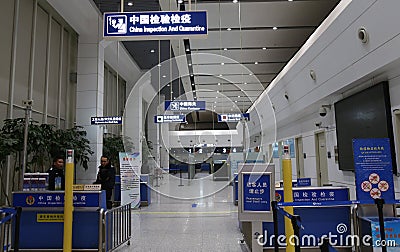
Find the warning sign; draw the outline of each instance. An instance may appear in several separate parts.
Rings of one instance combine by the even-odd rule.
[[[51,213],[44,213],[40,214],[37,214],[37,222],[64,222],[64,214],[60,213],[59,214]]]

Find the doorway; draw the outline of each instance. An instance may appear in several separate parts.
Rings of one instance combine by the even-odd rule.
[[[316,168],[317,182],[318,186],[322,186],[328,184],[329,182],[328,176],[327,159],[327,154],[326,141],[325,132],[319,132],[315,134],[316,146]]]
[[[303,178],[305,177],[304,170],[304,161],[303,146],[302,137],[299,137],[295,139],[296,163],[297,178]]]

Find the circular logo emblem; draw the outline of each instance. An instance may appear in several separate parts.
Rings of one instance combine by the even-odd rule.
[[[280,202],[282,197],[281,196],[280,194],[276,192],[275,194],[275,198],[277,202]]]
[[[33,205],[35,202],[35,198],[34,197],[30,195],[31,196],[26,197],[26,203],[29,205]]]
[[[348,229],[346,224],[342,223],[340,223],[338,224],[336,229],[339,234],[343,234],[343,233],[347,232]]]

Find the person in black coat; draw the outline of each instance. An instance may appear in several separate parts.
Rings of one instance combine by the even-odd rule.
[[[106,191],[107,209],[111,209],[112,207],[112,202],[111,198],[113,189],[115,184],[115,176],[116,172],[114,167],[112,166],[108,157],[102,155],[101,160],[101,165],[97,168],[99,168],[97,175],[97,178],[94,184],[101,184],[101,189]]]
[[[48,190],[64,190],[65,188],[65,183],[64,168],[63,170],[64,164],[64,160],[62,156],[58,156],[54,158],[53,157],[53,162],[52,167],[48,169],[47,173],[49,174],[48,186]]]

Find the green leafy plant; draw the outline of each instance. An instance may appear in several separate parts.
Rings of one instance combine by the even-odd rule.
[[[109,157],[113,164],[117,169],[117,172],[119,172],[120,165],[119,160],[119,152],[130,151],[132,148],[132,144],[129,137],[123,136],[117,136],[109,134],[106,134],[104,138],[103,139],[103,155]]]
[[[84,167],[84,169],[88,169],[88,164],[89,158],[93,153],[90,148],[89,142],[86,137],[86,131],[81,127],[76,127],[69,129],[56,129],[55,125],[45,124],[38,124],[38,122],[31,120],[28,126],[27,159],[25,172],[45,172],[51,165],[52,157],[59,155],[65,155],[65,149],[74,149],[75,153],[75,161]],[[6,119],[3,126],[0,130],[0,176],[2,191],[9,204],[10,202],[9,198],[6,192],[4,176],[7,174],[7,170],[13,171],[11,180],[12,185],[10,189],[15,190],[15,179],[16,175],[20,176],[18,180],[22,181],[22,175],[24,136],[25,118],[18,118],[14,119]],[[9,164],[8,160],[12,161]]]

